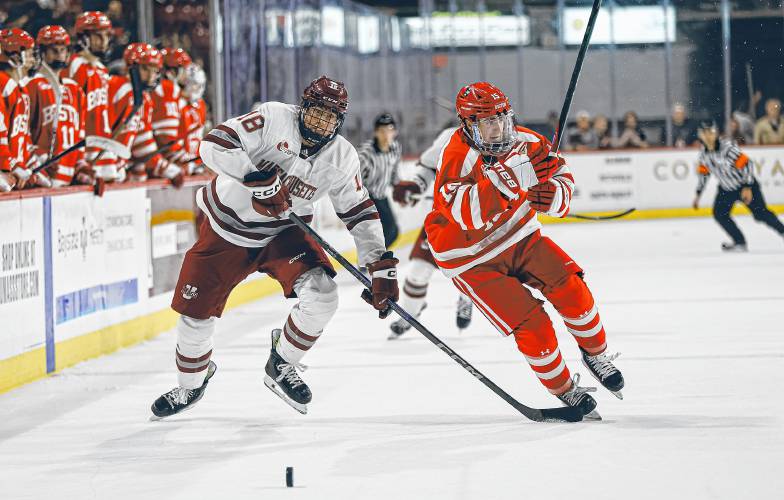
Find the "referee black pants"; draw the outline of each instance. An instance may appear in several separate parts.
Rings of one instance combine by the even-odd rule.
[[[740,230],[734,221],[730,216],[730,212],[733,206],[736,202],[741,200],[740,195],[741,189],[726,191],[719,187],[713,208],[713,216],[718,223],[729,235],[735,244],[746,244],[745,238]],[[769,210],[766,205],[758,182],[756,180],[751,187],[753,196],[751,203],[747,205],[752,214],[754,219],[767,225],[776,231],[781,235],[784,235],[784,226],[774,213]]]
[[[381,199],[371,198],[371,199],[375,204],[379,214],[383,229],[385,244],[387,248],[397,239],[399,233],[399,229],[388,199],[386,197]]]

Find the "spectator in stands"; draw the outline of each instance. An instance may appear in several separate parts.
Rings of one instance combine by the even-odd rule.
[[[727,133],[727,137],[731,140],[735,142],[739,145],[743,145],[747,144],[747,140],[741,129],[741,125],[738,119],[734,115],[730,120]]]
[[[671,114],[672,130],[672,144],[667,144],[666,126],[661,128],[661,135],[662,141],[665,145],[669,145],[678,148],[682,148],[694,145],[697,141],[696,130],[687,117],[685,106],[680,103],[674,103]]]
[[[646,148],[649,146],[647,142],[645,134],[640,127],[637,115],[634,111],[627,111],[623,117],[624,128],[616,142],[616,147],[621,148]]]
[[[597,139],[598,145],[598,149],[609,149],[614,147],[613,140],[609,126],[609,122],[606,116],[599,114],[594,118],[593,129]]]
[[[576,123],[574,127],[569,128],[565,137],[567,150],[580,151],[593,150],[598,148],[598,139],[591,125],[590,115],[586,110],[577,111],[576,118]]]
[[[758,120],[755,127],[754,138],[756,144],[784,144],[784,118],[781,117],[781,100],[774,98],[766,100],[765,107],[765,116]]]

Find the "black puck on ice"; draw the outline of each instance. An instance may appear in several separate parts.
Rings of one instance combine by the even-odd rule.
[[[286,486],[289,487],[293,487],[293,467],[286,467]]]

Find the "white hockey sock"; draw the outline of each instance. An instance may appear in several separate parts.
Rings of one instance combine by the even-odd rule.
[[[177,335],[176,362],[179,386],[188,389],[194,389],[199,387],[203,384],[213,347],[213,337],[215,326],[215,317],[205,320],[196,319],[181,315],[177,324]]]
[[[430,263],[420,259],[415,259],[410,262],[407,276],[404,282],[401,306],[412,314],[418,315],[424,305],[429,282],[435,269]]]
[[[283,359],[290,363],[298,363],[320,336],[324,328],[337,310],[338,302],[337,284],[320,268],[307,271],[297,280],[294,286],[294,290],[297,294],[299,301],[292,309],[284,325],[276,350]]]

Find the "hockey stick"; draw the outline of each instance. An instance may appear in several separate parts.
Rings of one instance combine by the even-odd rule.
[[[127,116],[125,120],[122,120],[124,114],[120,114],[112,125],[112,138],[114,138],[119,134],[121,122],[123,127],[129,122],[131,118],[142,104],[142,97],[141,82],[137,68],[131,68],[130,73],[133,92],[133,104],[131,113]],[[34,174],[46,168],[56,162],[63,157],[86,145],[86,139],[82,139],[73,145],[48,159],[31,172]],[[94,162],[102,155],[103,151],[92,161]]]
[[[610,220],[620,218],[632,213],[637,209],[635,208],[631,208],[621,212],[617,213],[603,216],[593,216],[577,214],[567,214],[566,217],[584,220],[601,221],[606,220]]]
[[[567,120],[573,97],[587,50],[601,5],[601,0],[594,0],[588,23],[584,35],[578,54],[574,69],[572,73],[570,82],[560,114],[558,125],[552,142],[553,144],[552,150],[558,152],[562,137],[562,132]]]
[[[435,345],[497,395],[508,403],[527,418],[537,422],[577,422],[582,420],[583,415],[576,407],[564,407],[543,409],[531,408],[517,401],[444,343],[395,302],[389,300],[392,309]],[[304,231],[316,240],[323,249],[337,261],[368,289],[372,287],[369,279],[339,253],[302,219],[292,212],[288,217]]]

